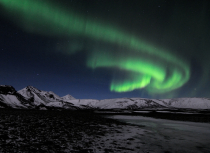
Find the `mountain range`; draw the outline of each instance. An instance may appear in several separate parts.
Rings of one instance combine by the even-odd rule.
[[[16,91],[14,87],[6,85],[0,85],[0,108],[28,109],[53,109],[51,108],[58,109],[72,109],[70,110],[87,109],[103,110],[112,109],[127,109],[131,110],[152,109],[181,109],[179,108],[186,109],[210,109],[210,99],[206,98],[187,98],[165,99],[157,99],[135,98],[126,98],[106,99],[102,100],[90,99],[75,99],[72,95],[67,95],[63,97],[59,97],[58,95],[51,91],[43,91],[36,88],[32,86],[28,86],[22,89],[23,90]]]

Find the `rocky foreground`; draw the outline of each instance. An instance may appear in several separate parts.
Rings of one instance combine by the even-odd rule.
[[[132,152],[146,152],[145,148],[140,147],[145,143],[141,140],[133,138],[137,135],[139,136],[143,133],[143,129],[141,127],[135,126],[130,125],[116,121],[116,120],[104,118],[96,114],[86,112],[70,111],[47,111],[25,110],[12,110],[0,109],[0,152],[51,152],[49,153],[58,152],[72,152],[70,153],[79,152],[95,153],[106,152]]]

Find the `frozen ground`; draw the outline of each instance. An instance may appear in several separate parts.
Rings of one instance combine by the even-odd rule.
[[[138,153],[147,152],[140,146],[144,145],[142,140],[134,138],[137,134],[140,138],[145,130],[137,126],[129,125],[112,119],[104,118],[96,114],[87,112],[71,111],[45,111],[23,110],[8,110],[0,109],[0,152],[19,152],[23,153],[28,152],[46,152],[55,153],[59,152],[74,153],[108,153],[112,152],[127,153]]]
[[[161,119],[156,119],[148,117],[136,116],[131,116],[125,115],[127,116],[119,115],[115,115],[113,116],[109,116],[109,118],[116,119],[124,122],[129,123],[140,126],[141,130],[145,129],[144,130],[142,134],[137,134],[132,138],[135,139],[140,140],[146,145],[141,145],[141,150],[145,152],[154,153],[172,152],[173,153],[186,153],[184,152],[191,153],[209,153],[210,151],[210,124],[208,123],[200,123],[190,122],[176,121]]]

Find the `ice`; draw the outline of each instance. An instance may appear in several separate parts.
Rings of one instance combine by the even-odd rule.
[[[205,152],[210,152],[210,124],[206,123],[185,122],[181,121],[176,121],[161,119],[156,119],[148,117],[136,116],[131,116],[125,115],[127,116],[119,115],[115,115],[110,117],[110,118],[119,120],[124,122],[133,124],[141,126],[144,130],[149,131],[144,134],[145,135],[140,137],[136,136],[137,139],[144,139],[146,144],[151,148],[147,148],[152,152],[163,152],[167,150],[167,151],[174,152],[190,152],[194,153]]]

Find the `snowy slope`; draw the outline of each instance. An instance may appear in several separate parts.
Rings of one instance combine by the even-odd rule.
[[[32,86],[26,86],[28,87],[21,89],[23,90],[18,91],[18,93],[25,97],[29,99],[33,99],[34,105],[36,105],[37,106],[42,104],[43,105],[49,107],[66,108],[71,109],[75,109],[75,107],[72,108],[73,104],[65,100],[67,99],[67,100],[71,99],[75,99],[74,97],[70,95],[64,96],[64,98],[59,97],[58,95],[51,91],[43,91],[36,88]]]
[[[27,86],[27,87],[17,92],[19,93],[23,96],[28,98],[28,99],[30,98],[34,98],[34,100],[37,104],[40,103],[45,104],[51,102],[63,101],[62,100],[62,98],[61,98],[57,95],[51,91],[47,92],[48,91],[42,91],[32,86]]]
[[[106,99],[102,100],[86,99],[79,99],[69,100],[67,101],[78,107],[82,108],[86,107],[90,108],[107,109],[134,109],[153,108],[182,108],[201,109],[210,109],[210,100],[205,98],[189,98],[169,99],[154,99],[134,98],[118,98],[116,99]]]
[[[84,105],[95,108],[104,109],[132,109],[149,108],[163,108],[168,106],[162,105],[156,102],[149,99],[133,98],[119,98],[117,99],[106,99],[102,100],[86,99],[78,99],[68,101],[70,102],[77,106],[84,106]]]
[[[168,105],[170,107],[181,108],[185,108],[200,109],[210,109],[210,99],[204,98],[178,98],[176,99],[164,99],[164,100]]]
[[[99,101],[100,100],[90,99],[76,99],[72,100],[67,101],[71,103],[74,104],[74,106],[85,109],[90,108],[90,109],[93,108],[97,108],[97,104]]]
[[[75,99],[74,97],[68,94],[68,95],[62,97],[63,100],[66,101],[72,100]]]
[[[27,106],[23,105],[19,99],[14,95],[6,95],[0,94],[0,97],[1,101],[5,103],[6,101],[6,105],[13,108],[27,108]]]

